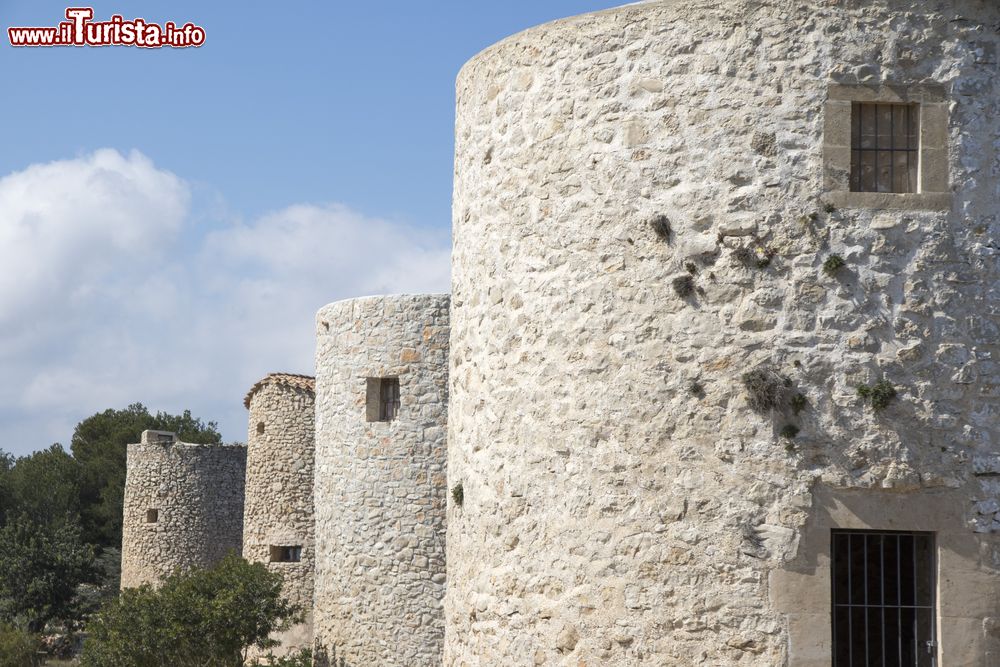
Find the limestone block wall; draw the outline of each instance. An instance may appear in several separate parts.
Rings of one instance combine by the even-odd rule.
[[[212,566],[232,550],[239,555],[242,548],[242,539],[246,450],[245,446],[189,444],[177,441],[173,433],[144,431],[140,443],[128,445],[124,503],[121,586],[126,588],[148,583],[154,585],[176,570]]]
[[[247,448],[246,491],[243,536],[243,557],[250,561],[266,563],[270,570],[281,573],[284,578],[284,595],[307,612],[305,622],[276,637],[282,644],[279,650],[283,652],[312,646],[311,617],[313,594],[315,553],[313,499],[315,398],[313,377],[273,372],[254,385],[244,401],[249,413]],[[300,547],[300,561],[283,563],[281,553],[272,553],[282,547]]]
[[[406,295],[362,298],[332,303],[317,314],[316,395],[316,572],[314,622],[315,641],[323,663],[359,667],[370,665],[409,667],[440,665],[444,630],[442,603],[445,584],[446,432],[448,389],[449,296],[445,295]],[[381,377],[398,379],[399,411],[392,421],[368,421],[380,418],[377,401],[373,404],[369,390]]]
[[[464,505],[449,501],[445,665],[830,665],[828,529],[835,526],[940,531],[939,664],[993,664],[1000,546],[996,538],[1000,429],[998,250],[998,7],[985,1],[694,1],[645,2],[547,24],[513,36],[473,57],[457,78],[448,485],[463,484]],[[836,174],[824,174],[825,106],[838,85],[887,97],[899,86],[926,85],[943,99],[932,110],[944,124],[941,197],[883,196],[862,207],[826,194]],[[806,400],[759,413],[750,409],[741,376],[764,364]],[[857,394],[857,387],[885,379],[899,395],[878,413]],[[828,274],[821,266],[834,254],[846,265]],[[972,602],[961,590],[987,591]]]

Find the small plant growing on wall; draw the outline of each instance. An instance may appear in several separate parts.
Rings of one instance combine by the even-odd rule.
[[[705,397],[705,392],[704,387],[699,380],[692,380],[688,387],[688,394],[696,398],[700,399]]]
[[[823,262],[823,270],[827,275],[834,276],[839,270],[845,266],[846,262],[840,255],[832,254]]]
[[[800,431],[799,427],[793,424],[787,424],[781,429],[780,433],[781,437],[788,439],[793,439],[797,436]]]
[[[897,391],[891,383],[884,379],[871,386],[865,385],[859,385],[857,388],[857,394],[863,399],[870,402],[872,409],[877,412],[885,409],[897,397]]]
[[[750,408],[755,411],[761,413],[783,406],[786,402],[790,381],[782,376],[770,367],[761,366],[744,374],[742,380],[747,396],[747,401]]]
[[[689,275],[686,275],[675,278],[672,282],[673,289],[679,297],[684,298],[692,296],[695,291],[695,285],[693,277]]]
[[[739,263],[748,268],[752,268],[763,269],[770,265],[772,259],[775,254],[773,249],[763,247],[755,243],[747,243],[749,244],[736,248],[733,252],[733,256]]]
[[[458,482],[457,484],[452,487],[451,492],[452,498],[456,506],[460,507],[463,506],[464,500],[464,488],[462,483]]]
[[[658,238],[662,241],[669,242],[672,230],[669,219],[663,215],[654,217],[650,222],[650,225]]]
[[[795,393],[790,400],[790,405],[794,413],[797,415],[807,407],[808,403],[804,394],[800,393]]]

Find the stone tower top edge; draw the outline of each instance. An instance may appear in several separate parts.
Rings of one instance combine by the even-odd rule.
[[[315,379],[313,376],[282,372],[272,372],[254,384],[244,398],[244,406],[249,410],[252,399],[256,393],[265,387],[272,384],[276,385],[304,391],[311,394],[315,394]]]
[[[350,298],[329,303],[318,310],[316,317],[317,325],[321,325],[328,319],[336,319],[333,315],[342,313],[347,309],[356,307],[367,308],[380,302],[385,303],[397,304],[419,302],[430,304],[436,302],[440,305],[448,306],[452,295],[448,292],[441,293],[433,293],[374,295]]]
[[[601,15],[640,9],[652,5],[679,5],[692,4],[683,0],[639,0],[641,1],[609,6],[604,9],[558,18],[528,27],[486,46],[467,60],[460,69],[457,78],[461,79],[462,71],[494,50],[507,43],[516,41],[535,32],[542,32],[552,27],[584,20]],[[730,0],[703,0],[697,4],[719,5]]]
[[[149,445],[159,445],[167,447],[174,447],[178,446],[194,448],[199,447],[223,448],[236,450],[241,449],[246,449],[246,445],[238,443],[189,443],[179,440],[175,432],[148,429],[143,431],[140,438],[140,442],[136,443],[131,443],[130,446]]]
[[[378,300],[389,301],[422,300],[440,298],[445,298],[450,299],[451,292],[432,292],[430,293],[402,293],[384,294],[366,295],[342,299],[328,303],[319,310],[321,311],[333,307],[353,303],[373,302]]]

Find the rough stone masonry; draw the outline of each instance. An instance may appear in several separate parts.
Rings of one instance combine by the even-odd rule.
[[[123,522],[121,586],[125,588],[158,583],[166,576],[180,570],[213,565],[230,552],[241,553],[242,541],[246,450],[245,446],[195,444],[178,442],[174,433],[148,430],[143,432],[140,443],[128,445]]]
[[[1000,630],[1000,503],[998,212],[1000,119],[997,56],[1000,8],[983,1],[699,0],[645,2],[538,26],[487,48],[463,67],[457,82],[448,484],[463,483],[465,503],[449,507],[445,665],[831,665],[831,530],[928,531],[936,542],[936,642],[915,647],[945,665],[998,665]],[[920,116],[918,190],[908,194],[849,191],[853,104],[904,104]],[[761,413],[751,410],[742,376],[753,369],[780,380],[773,405]],[[857,392],[860,385],[897,395],[880,411]],[[844,265],[823,270],[834,254]]]
[[[265,563],[269,570],[280,573],[284,577],[283,594],[293,603],[301,605],[305,613],[305,621],[275,637],[281,644],[276,655],[312,647],[312,613],[314,584],[315,554],[313,494],[315,435],[315,380],[311,377],[285,373],[271,373],[253,386],[244,401],[249,421],[247,447],[246,481],[242,554],[248,561]]]
[[[444,637],[443,597],[445,580],[446,444],[448,381],[449,295],[403,295],[345,300],[323,307],[316,316],[316,568],[314,634],[321,664],[426,667],[440,664]],[[387,392],[385,385],[399,389]]]

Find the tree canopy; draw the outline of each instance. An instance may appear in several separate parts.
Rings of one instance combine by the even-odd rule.
[[[196,443],[221,443],[221,438],[215,422],[204,423],[186,410],[180,416],[159,412],[154,416],[140,403],[135,403],[122,410],[109,409],[85,419],[78,424],[71,439],[72,454],[80,466],[81,520],[86,541],[104,546],[119,546],[121,541],[122,521],[127,445],[138,442],[142,432],[147,429],[174,431],[182,441]]]
[[[8,521],[0,531],[0,618],[14,622],[34,632],[40,632],[48,621],[69,616],[78,585],[92,577],[94,549],[81,541],[78,525],[71,522],[59,522],[52,524],[39,524],[25,513]]]

